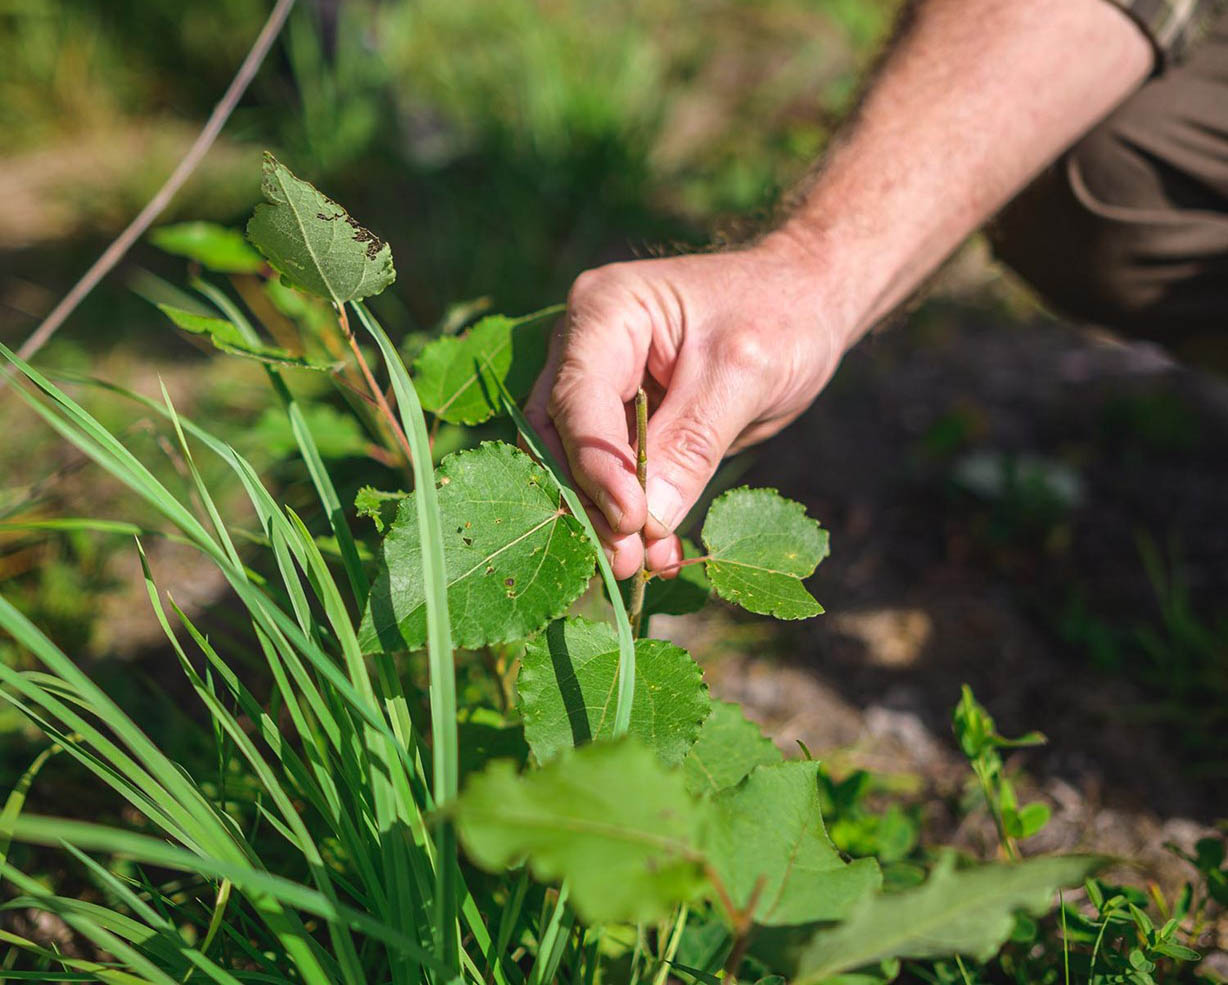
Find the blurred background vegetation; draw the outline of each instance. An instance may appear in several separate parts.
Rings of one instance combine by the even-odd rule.
[[[384,321],[402,334],[431,330],[458,301],[519,313],[560,299],[577,272],[606,260],[706,243],[720,217],[764,214],[820,149],[890,19],[892,3],[716,0],[698,4],[676,0],[510,0],[496,4],[467,0],[303,0],[225,133],[163,221],[190,217],[240,225],[258,195],[259,153],[267,146],[391,240],[398,267],[398,290],[380,306]],[[268,14],[264,0],[98,2],[94,0],[0,0],[0,199],[0,339],[15,346],[154,191],[191,141]],[[148,270],[182,282],[182,265],[143,244],[78,312],[43,357],[46,364],[103,376],[147,392],[158,372],[176,384],[198,413],[235,417],[238,428],[261,408],[234,361],[202,361],[131,288],[134,272]],[[99,597],[118,587],[91,538],[68,537],[0,555],[0,578],[22,576],[19,593],[70,642],[102,654],[114,644],[114,633],[98,637]],[[0,493],[12,503],[51,477],[59,507],[98,504],[95,487],[57,477],[65,451],[5,402],[12,425],[0,450]],[[148,427],[132,441],[157,441]]]
[[[1055,810],[1053,847],[1099,847],[1154,859],[1165,839],[1193,842],[1168,822],[1179,814],[1207,824],[1223,813],[1228,768],[1228,396],[1221,381],[1169,363],[1157,352],[1072,333],[998,270],[975,241],[949,267],[927,302],[853,353],[811,415],[733,470],[801,500],[833,530],[834,553],[814,583],[831,617],[773,635],[739,616],[665,626],[708,660],[713,687],[746,703],[784,742],[799,738],[841,763],[896,777],[879,785],[893,797],[912,796],[939,837],[968,838],[947,715],[965,679],[1011,734],[1042,727],[1054,743],[1026,761]],[[525,313],[561,299],[576,273],[604,261],[705,246],[755,227],[821,152],[889,31],[898,0],[304,0],[217,145],[163,221],[191,218],[240,225],[258,194],[259,153],[267,147],[393,244],[399,281],[376,305],[409,354],[425,333],[454,329],[479,310]],[[15,347],[158,186],[190,143],[268,14],[267,0],[0,0],[0,340]],[[4,528],[5,519],[84,515],[132,519],[132,503],[5,394],[0,394],[0,590],[143,712],[152,734],[186,743],[129,538]],[[258,461],[293,504],[304,482],[256,372],[193,347],[132,289],[148,273],[182,284],[185,266],[144,243],[68,322],[39,365],[110,380],[152,397],[164,380],[180,412],[203,419]],[[366,481],[394,489],[400,478],[367,455],[368,439],[336,413],[337,399],[318,379],[297,380],[346,496]],[[117,395],[83,387],[80,399],[168,477],[180,467],[159,426]],[[151,556],[182,605],[209,609],[223,594],[175,544],[158,543]],[[0,789],[29,761],[19,719],[0,723]],[[81,808],[77,790],[53,787],[51,813]],[[0,659],[21,660],[0,639]]]

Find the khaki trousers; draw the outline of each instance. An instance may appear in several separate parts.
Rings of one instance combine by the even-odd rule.
[[[990,226],[996,255],[1034,285],[1054,306],[1075,317],[1158,342],[1188,361],[1228,369],[1228,14],[1224,14],[1183,63],[1149,81],[1018,196]]]

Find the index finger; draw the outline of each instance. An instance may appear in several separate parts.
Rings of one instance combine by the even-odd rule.
[[[646,510],[644,495],[636,477],[635,458],[627,425],[626,404],[634,395],[643,376],[647,344],[639,345],[626,326],[611,324],[600,308],[569,300],[569,309],[561,331],[552,342],[550,357],[530,397],[531,422],[544,428],[562,449],[565,462],[577,486],[598,506],[614,533],[629,534],[639,531],[644,525]]]

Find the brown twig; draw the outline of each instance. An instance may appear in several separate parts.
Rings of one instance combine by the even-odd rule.
[[[637,445],[637,478],[642,490],[646,489],[647,455],[646,441],[647,427],[647,396],[644,388],[640,387],[635,398]],[[647,579],[646,553],[641,556],[640,567],[634,577],[631,592],[629,616],[634,637],[639,637],[643,618],[643,611]],[[647,545],[641,530],[641,542],[645,552]]]
[[[115,266],[165,209],[210,149],[257,72],[294,5],[295,0],[278,0],[249,52],[194,143],[164,183],[141,211],[108,247],[21,346],[16,354],[28,361],[46,344],[69,316]],[[6,386],[7,376],[0,376],[0,391]]]
[[[684,567],[707,562],[712,560],[712,556],[708,554],[679,561],[660,569],[649,570],[645,572],[645,577],[647,581],[653,578],[662,577],[667,573],[680,571]]]
[[[736,985],[738,968],[744,959],[750,943],[754,914],[766,882],[765,877],[761,875],[756,881],[745,906],[739,910],[734,911],[733,917],[734,943],[725,964],[726,982],[730,985]]]
[[[352,351],[369,390],[381,414],[390,428],[401,449],[406,463],[412,465],[413,457],[407,438],[400,424],[388,403],[367,362],[350,327],[344,305],[336,305],[339,324],[350,345]]]

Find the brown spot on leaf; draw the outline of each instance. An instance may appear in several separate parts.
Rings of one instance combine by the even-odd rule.
[[[346,221],[355,232],[353,238],[356,242],[367,244],[366,254],[368,259],[374,260],[385,245],[382,240],[369,230],[362,226],[350,216],[346,215]]]

